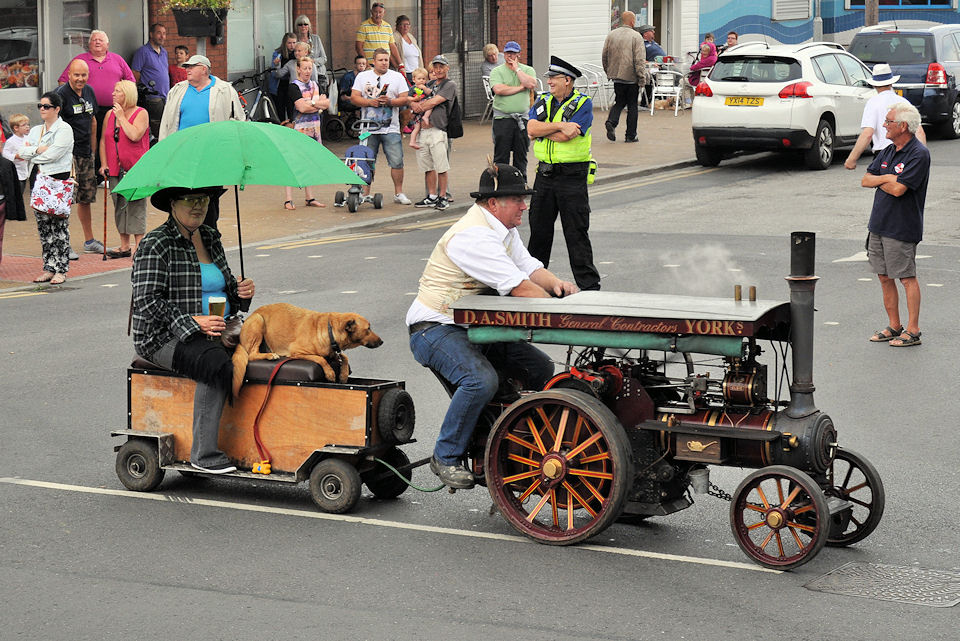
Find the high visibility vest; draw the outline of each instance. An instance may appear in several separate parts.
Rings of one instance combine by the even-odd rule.
[[[545,137],[537,139],[534,143],[534,154],[539,161],[550,163],[564,163],[585,162],[591,160],[591,150],[592,136],[589,130],[571,140],[563,142],[552,141]],[[551,109],[555,98],[549,94],[541,98],[545,111],[543,121],[548,122],[556,122],[567,121],[590,99],[574,90],[566,100],[556,106],[555,111]],[[545,117],[552,113],[550,118]]]

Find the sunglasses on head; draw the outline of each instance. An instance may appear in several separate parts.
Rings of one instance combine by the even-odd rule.
[[[37,106],[38,109],[43,110],[54,109],[55,107],[54,105],[45,103],[38,103]]]

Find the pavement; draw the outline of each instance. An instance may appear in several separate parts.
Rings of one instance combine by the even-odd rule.
[[[253,247],[266,241],[289,240],[343,233],[391,222],[412,222],[433,218],[442,212],[393,203],[393,185],[381,152],[372,191],[383,193],[383,209],[377,210],[370,204],[363,204],[355,214],[333,204],[335,192],[346,189],[344,185],[327,185],[314,188],[315,198],[327,205],[324,209],[304,206],[303,192],[294,191],[295,211],[283,209],[284,193],[281,187],[249,186],[239,194],[242,227],[239,231],[232,189],[221,198],[220,229],[225,247]],[[595,187],[695,162],[689,109],[674,117],[672,110],[640,111],[638,130],[639,143],[624,143],[625,114],[621,115],[616,142],[607,141],[603,124],[608,113],[595,108],[592,151],[599,167]],[[448,216],[464,211],[473,203],[468,194],[477,188],[479,177],[492,153],[491,122],[465,121],[463,137],[454,141],[450,161],[449,188],[455,202],[441,215]],[[27,221],[7,221],[3,242],[3,256],[0,265],[0,290],[38,287],[31,282],[42,270],[40,245],[32,212],[28,207]],[[68,280],[130,268],[132,259],[103,260],[102,255],[82,254],[82,230],[74,210],[70,223],[72,247],[80,253],[80,259],[71,262]],[[106,215],[107,247],[112,248],[119,245],[110,201],[104,208],[104,195],[101,189],[93,206],[93,235],[102,240]],[[408,137],[404,137],[404,192],[414,202],[424,196],[423,174],[417,166],[415,151],[408,146]],[[164,223],[167,214],[148,206],[147,230]],[[340,158],[356,140],[346,139],[326,146]],[[528,175],[532,184],[536,163],[531,147],[528,157]]]

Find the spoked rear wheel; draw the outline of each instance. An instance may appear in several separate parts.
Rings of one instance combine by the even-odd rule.
[[[738,544],[745,554],[761,565],[779,569],[788,569],[800,566],[815,556],[825,544],[829,533],[829,510],[825,496],[817,483],[807,474],[791,467],[778,465],[762,468],[747,476],[736,489],[730,509],[731,527]]]
[[[853,506],[846,529],[843,533],[832,532],[826,545],[840,547],[849,545],[865,539],[879,524],[884,510],[885,502],[885,494],[882,482],[876,469],[864,456],[852,450],[839,448],[827,475],[830,487],[824,492],[829,496],[837,497],[851,502]]]
[[[495,504],[511,525],[526,536],[545,544],[566,545],[584,540],[606,528],[619,516],[633,478],[633,466],[629,442],[622,426],[610,410],[594,397],[574,390],[557,389],[534,393],[511,405],[500,417],[492,430],[486,446],[485,470],[488,489]]]

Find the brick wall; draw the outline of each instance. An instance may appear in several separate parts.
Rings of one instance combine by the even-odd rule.
[[[501,0],[495,3],[499,8],[496,14],[497,33],[494,41],[502,51],[504,44],[511,40],[518,42],[522,50],[520,58],[526,64],[530,64],[530,54],[527,37],[528,4],[526,0]]]
[[[318,21],[316,8],[317,4],[317,0],[293,0],[292,7],[292,19],[295,19],[301,15],[306,15],[310,20],[312,27],[312,32],[316,33],[317,29]],[[295,31],[295,25],[291,24],[291,30]]]

